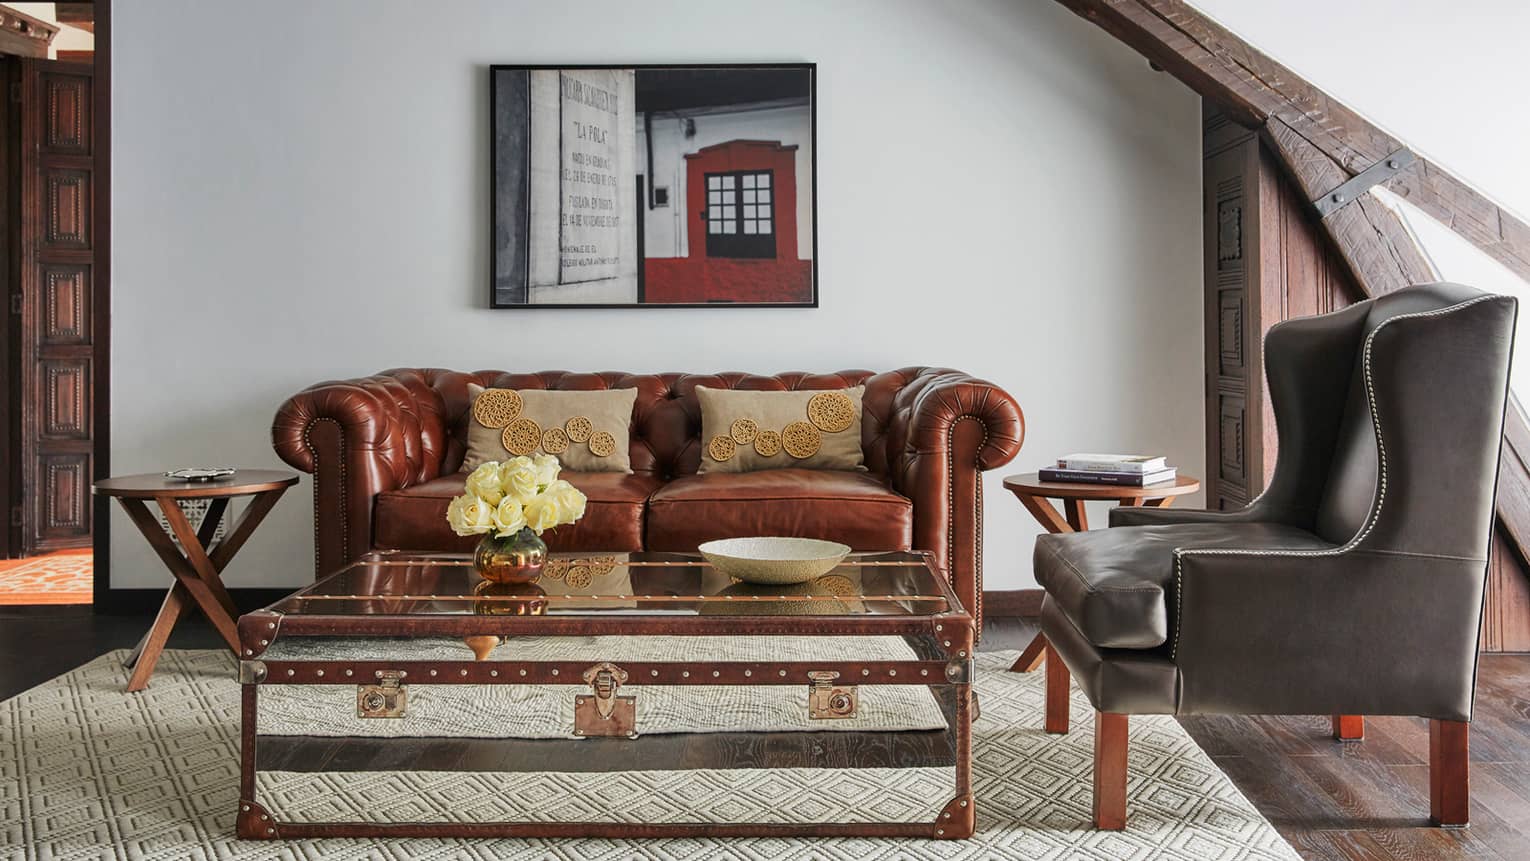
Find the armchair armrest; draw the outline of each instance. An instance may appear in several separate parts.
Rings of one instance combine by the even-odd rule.
[[[1170,601],[1171,657],[1182,672],[1180,713],[1329,714],[1400,714],[1452,720],[1471,720],[1478,625],[1487,565],[1481,560],[1335,548],[1315,551],[1179,550],[1174,553],[1175,581]]]
[[[955,371],[944,369],[924,369],[900,390],[894,400],[894,433],[903,432],[902,448],[893,448],[889,472],[894,488],[914,501],[913,545],[934,553],[937,564],[946,572],[956,593],[982,630],[982,472],[1007,464],[1019,451],[1024,435],[1023,413],[1013,397],[995,384]]]
[[[415,395],[397,378],[381,375],[367,378],[320,383],[289,398],[278,410],[272,423],[273,448],[290,466],[314,476],[315,574],[320,576],[358,557],[372,547],[372,509],[377,494],[409,485],[422,478],[419,410],[408,409]]]

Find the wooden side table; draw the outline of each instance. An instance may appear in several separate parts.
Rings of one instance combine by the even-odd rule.
[[[219,575],[288,488],[298,482],[298,476],[290,472],[267,470],[239,470],[225,479],[206,482],[176,481],[159,474],[140,474],[106,479],[93,484],[93,493],[116,498],[175,579],[150,629],[123,664],[132,669],[127,691],[143,690],[174,626],[193,604],[201,609],[236,656],[239,648],[235,619],[239,614]],[[232,497],[253,496],[236,523],[215,546],[209,546]],[[211,499],[208,511],[198,530],[193,530],[179,504],[180,500]],[[153,499],[175,536],[173,541],[146,503]]]
[[[1006,477],[1003,483],[1049,533],[1058,534],[1084,531],[1088,529],[1085,502],[1092,500],[1114,501],[1122,505],[1157,507],[1167,507],[1176,497],[1197,492],[1200,488],[1200,481],[1180,474],[1174,482],[1144,487],[1133,487],[1087,483],[1042,482],[1035,472]],[[1045,658],[1047,645],[1044,635],[1038,633],[1010,670],[1017,672],[1030,672],[1038,668]],[[1064,509],[1061,514],[1047,499],[1059,499]]]

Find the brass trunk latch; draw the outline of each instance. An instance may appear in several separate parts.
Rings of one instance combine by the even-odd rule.
[[[618,736],[635,737],[635,696],[618,696],[617,691],[628,679],[628,673],[614,664],[603,662],[590,667],[582,675],[583,680],[591,686],[592,693],[575,695],[574,723],[576,736]]]
[[[840,674],[834,671],[810,671],[808,675],[809,681],[809,716],[813,719],[840,719],[853,717],[857,707],[858,696],[856,685],[834,685]]]
[[[405,716],[407,707],[407,689],[401,682],[407,672],[399,670],[378,670],[376,674],[378,679],[376,684],[357,685],[357,718],[401,718]]]

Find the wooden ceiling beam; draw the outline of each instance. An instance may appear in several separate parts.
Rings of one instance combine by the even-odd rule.
[[[1369,296],[1382,295],[1409,285],[1439,280],[1439,274],[1418,246],[1400,218],[1371,194],[1365,193],[1319,220],[1362,290]],[[1349,178],[1341,166],[1279,119],[1272,116],[1260,130],[1261,136],[1309,201],[1320,199]]]
[[[1061,4],[1107,31],[1203,96],[1221,104],[1246,125],[1258,129],[1275,118],[1339,166],[1346,175],[1339,182],[1378,163],[1403,146],[1400,141],[1181,0],[1057,0]],[[1524,280],[1530,283],[1530,226],[1436,164],[1419,157],[1414,164],[1386,181],[1384,185],[1483,251]],[[1314,191],[1314,198],[1332,189]],[[1344,207],[1367,206],[1365,202]]]

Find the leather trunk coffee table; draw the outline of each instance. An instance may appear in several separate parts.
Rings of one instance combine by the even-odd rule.
[[[239,837],[261,839],[293,837],[834,835],[963,838],[973,834],[975,812],[970,779],[974,622],[925,553],[854,554],[831,573],[796,587],[759,587],[735,582],[694,555],[656,553],[555,555],[532,587],[495,586],[477,578],[466,555],[373,553],[239,622],[242,713]]]

